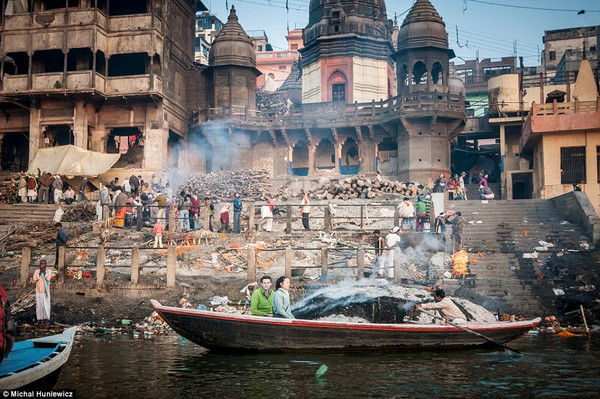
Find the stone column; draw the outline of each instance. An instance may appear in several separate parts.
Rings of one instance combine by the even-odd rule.
[[[65,276],[65,269],[66,251],[66,247],[61,245],[58,249],[58,259],[56,262],[58,270],[58,286],[62,286],[64,284]]]
[[[27,247],[22,248],[21,269],[20,278],[21,288],[25,288],[29,279],[29,273],[31,258],[31,248]]]
[[[175,288],[176,284],[176,275],[177,259],[176,246],[169,244],[167,254],[167,288]]]
[[[256,252],[255,248],[248,248],[247,255],[247,282],[248,284],[252,283],[256,281]]]
[[[132,249],[131,268],[131,284],[133,285],[137,285],[139,280],[140,268],[140,251],[139,247],[135,247]]]
[[[287,276],[291,276],[292,272],[292,250],[291,246],[287,246],[285,249],[285,269],[284,274]]]
[[[357,280],[360,280],[364,278],[364,260],[365,252],[364,248],[360,247],[358,250],[357,257]]]
[[[102,287],[104,281],[105,271],[105,264],[106,258],[105,249],[103,245],[99,245],[97,248],[96,270],[97,276],[97,288]]]
[[[328,249],[329,248],[325,247],[321,249],[321,278],[322,280],[326,279],[328,272]]]

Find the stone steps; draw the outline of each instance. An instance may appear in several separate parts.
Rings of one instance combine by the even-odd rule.
[[[16,224],[26,222],[33,222],[52,221],[57,208],[57,204],[0,204],[0,225]]]
[[[467,201],[446,201],[445,206],[446,210],[460,211],[468,221],[479,221],[483,223],[474,223],[465,225],[463,234],[464,246],[470,253],[470,259],[478,261],[469,263],[469,276],[463,280],[444,280],[444,285],[453,290],[467,289],[490,299],[501,311],[515,314],[540,315],[548,311],[556,297],[551,289],[559,286],[558,281],[548,277],[547,262],[569,251],[581,251],[581,237],[585,235],[580,226],[565,223],[552,203],[546,200],[495,200],[491,201],[469,200]],[[541,246],[538,241],[544,241],[555,245],[546,251],[539,251],[536,259],[523,258],[523,254],[533,252],[535,247]],[[574,252],[576,257],[585,252]],[[448,226],[449,236],[452,229]],[[479,256],[478,252],[482,253],[483,257]]]

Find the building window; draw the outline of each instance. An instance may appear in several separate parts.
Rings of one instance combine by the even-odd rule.
[[[586,164],[585,147],[561,147],[561,184],[577,184],[586,182]]]
[[[590,48],[590,52],[592,52],[592,53],[596,52],[596,46],[591,46]]]
[[[259,52],[263,51],[263,46],[262,45],[258,45],[258,50]]]
[[[298,44],[291,44],[291,50],[298,50]]]
[[[550,51],[549,54],[549,60],[551,61],[555,61],[556,59],[556,52],[554,51]]]
[[[346,101],[345,92],[345,84],[333,84],[332,87],[332,101],[337,102],[344,102]]]
[[[286,70],[286,66],[284,65],[280,65],[279,68],[279,70],[281,70],[285,71]]]

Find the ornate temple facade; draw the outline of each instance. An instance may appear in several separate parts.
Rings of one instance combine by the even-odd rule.
[[[449,48],[444,22],[428,0],[418,0],[400,27],[387,18],[385,2],[380,0],[310,0],[309,23],[302,33],[305,45],[301,52],[302,103],[294,105],[284,112],[257,111],[255,100],[247,88],[256,71],[255,56],[248,37],[243,32],[233,7],[229,19],[211,49],[213,64],[206,70],[197,72],[198,93],[208,93],[207,98],[196,98],[196,107],[189,137],[190,149],[187,166],[197,170],[268,169],[276,179],[333,177],[361,173],[370,174],[378,170],[385,176],[396,179],[426,183],[441,172],[450,172],[450,144],[464,126],[466,118],[463,93],[450,83],[449,60],[454,54]],[[221,76],[214,75],[214,68],[220,69]]]

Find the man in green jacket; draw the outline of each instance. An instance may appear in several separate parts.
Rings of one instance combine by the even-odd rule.
[[[260,281],[262,286],[254,291],[251,298],[251,309],[252,315],[259,316],[267,316],[272,317],[274,312],[273,305],[273,300],[274,292],[270,289],[272,282],[271,277],[267,276],[263,276]]]

